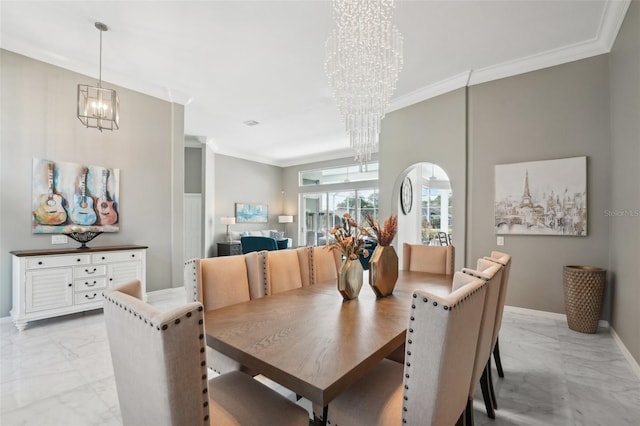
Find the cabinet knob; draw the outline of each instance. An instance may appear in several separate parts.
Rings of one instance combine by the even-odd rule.
[[[68,287],[72,287],[72,283],[70,283],[69,282]]]
[[[105,260],[105,257],[103,256],[100,258],[103,260]]]
[[[131,254],[131,257],[134,258],[135,258],[135,254]]]
[[[39,260],[38,265],[42,265],[43,263],[44,262],[40,261]]]
[[[82,260],[78,258],[77,261],[78,262],[80,262]]]
[[[113,281],[113,278],[109,278],[109,281]]]

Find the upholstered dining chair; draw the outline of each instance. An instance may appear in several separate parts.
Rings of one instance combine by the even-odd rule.
[[[454,257],[454,246],[436,246],[416,245],[403,243],[403,270],[453,275],[455,262]]]
[[[224,256],[211,258],[197,259],[195,268],[196,274],[196,301],[200,302],[207,311],[250,300],[247,264],[245,256]],[[224,373],[241,369],[242,367],[239,363],[207,346],[206,350],[208,367],[218,373]]]
[[[330,248],[330,246],[320,246],[310,247],[309,250],[311,270],[311,284],[315,284],[337,279],[341,261],[341,255],[339,250]]]
[[[497,251],[492,251],[490,257],[484,257],[484,259],[498,263],[504,266],[504,270],[502,276],[502,282],[498,305],[498,309],[494,328],[493,343],[493,356],[499,377],[504,378],[504,373],[500,357],[499,342],[499,331],[501,326],[509,278],[511,262],[511,257],[509,254]]]
[[[503,266],[483,259],[478,259],[476,269],[463,268],[462,272],[469,275],[486,281],[487,287],[482,319],[481,319],[472,377],[470,384],[468,400],[466,410],[466,424],[473,425],[473,399],[478,383],[480,383],[487,414],[491,419],[495,418],[494,407],[495,396],[493,390],[490,372],[490,361],[492,346],[492,339],[500,290],[502,282]],[[456,291],[455,282],[451,290]]]
[[[308,260],[305,262],[304,257],[299,255],[299,249],[294,250],[288,250],[270,251],[267,256],[267,295],[274,294],[293,289],[303,287],[303,274],[302,272],[305,267],[305,263],[308,271]],[[300,252],[309,249],[301,248]],[[301,259],[303,264],[301,269]]]
[[[384,359],[363,377],[334,399],[328,406],[328,420],[331,425],[434,425],[452,425],[461,419],[464,412],[473,365],[486,288],[485,281],[457,272],[453,278],[460,288],[446,296],[437,295],[422,291],[415,291],[412,298],[406,337],[406,360],[404,364]],[[321,413],[324,408],[314,405],[314,413]]]
[[[104,311],[123,425],[174,425],[261,425],[265,424],[308,425],[309,419],[308,412],[301,407],[243,373],[237,371],[221,375],[207,381],[203,319],[203,306],[198,302],[193,302],[167,312],[162,312],[142,301],[139,281],[134,281],[104,292]]]

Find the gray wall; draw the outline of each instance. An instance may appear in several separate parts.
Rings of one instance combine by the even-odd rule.
[[[388,114],[383,121],[379,152],[379,165],[380,217],[384,218],[391,214],[402,214],[399,208],[399,189],[406,172],[413,166],[422,162],[430,162],[440,165],[449,176],[452,188],[454,244],[456,248],[456,268],[464,267],[465,246],[466,178],[466,89],[460,89]],[[418,190],[414,182],[414,192]]]
[[[202,165],[203,161],[202,158],[203,152],[202,148],[187,147],[185,150],[185,193],[196,193],[198,194],[202,192]]]
[[[217,247],[215,243],[225,241],[226,225],[220,224],[220,216],[235,216],[235,203],[239,202],[262,203],[268,205],[269,224],[239,224],[231,225],[231,231],[245,231],[269,229],[283,230],[283,225],[278,223],[278,216],[283,214],[283,168],[228,156],[216,154],[214,162],[215,188],[215,212],[214,221],[216,230],[212,253],[217,255]]]
[[[610,72],[611,148],[611,198],[606,210],[622,212],[622,216],[617,215],[607,217],[610,233],[609,281],[612,288],[612,314],[611,323],[615,330],[637,361],[640,362],[640,186],[640,12],[640,3],[632,2],[609,58]]]
[[[85,128],[76,117],[76,89],[78,83],[95,82],[93,78],[78,74],[0,49],[0,62],[2,78],[0,165],[0,316],[7,316],[11,306],[11,250],[77,247],[78,243],[71,241],[66,245],[51,245],[51,235],[31,234],[31,166],[33,158],[44,158],[57,161],[74,162],[115,167],[121,170],[120,233],[99,235],[90,245],[140,244],[149,246],[147,261],[147,290],[156,290],[181,284],[183,156],[183,107],[116,86],[120,98],[121,112],[120,130],[112,132]]]
[[[609,236],[609,220],[602,215],[610,200],[610,162],[608,88],[608,65],[606,54],[592,58],[475,86],[469,88],[469,159],[468,264],[496,249],[513,255],[512,269],[506,303],[510,305],[564,314],[564,301],[562,277],[563,265],[589,265],[606,268],[608,264]],[[562,158],[587,155],[588,236],[580,237],[507,235],[503,247],[497,247],[494,226],[494,166],[498,164]]]

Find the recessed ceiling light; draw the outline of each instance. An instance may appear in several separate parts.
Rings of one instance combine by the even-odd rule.
[[[248,120],[243,123],[244,124],[250,127],[255,126],[259,124],[261,124],[260,123],[254,120]]]

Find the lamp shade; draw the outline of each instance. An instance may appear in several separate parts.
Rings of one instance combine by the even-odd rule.
[[[236,222],[235,217],[221,217],[219,221],[223,224],[229,225],[237,223]]]
[[[289,215],[281,215],[279,216],[278,217],[278,222],[281,223],[293,223],[293,216]]]

